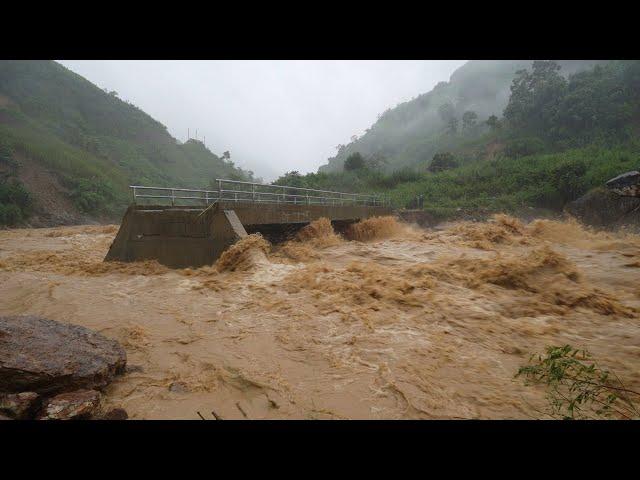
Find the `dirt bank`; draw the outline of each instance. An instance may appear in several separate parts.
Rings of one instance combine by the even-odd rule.
[[[107,403],[124,407],[132,418],[186,418],[235,418],[537,418],[545,407],[544,391],[512,379],[518,367],[547,345],[568,343],[592,351],[604,365],[615,370],[629,386],[640,387],[640,236],[589,232],[576,223],[539,220],[525,225],[511,217],[499,216],[486,223],[454,223],[438,231],[417,230],[385,218],[365,222],[339,238],[325,221],[306,229],[286,245],[274,246],[252,235],[215,266],[171,271],[151,261],[140,264],[101,263],[118,227],[86,226],[0,232],[0,314],[30,313],[89,327],[121,342],[127,351],[129,372],[107,388]]]

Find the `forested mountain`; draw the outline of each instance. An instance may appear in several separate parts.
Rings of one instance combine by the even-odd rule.
[[[339,146],[337,155],[329,159],[328,164],[319,168],[320,172],[340,171],[347,157],[356,152],[382,163],[387,172],[405,167],[426,166],[438,151],[451,149],[484,133],[488,130],[484,122],[492,115],[501,116],[510,96],[510,85],[517,71],[531,67],[532,60],[517,60],[511,61],[491,60],[485,61],[475,60],[466,63],[454,72],[448,82],[440,82],[430,91],[384,112],[365,134],[347,145]],[[572,61],[558,61],[562,75],[567,76],[593,67],[603,61]]]
[[[437,216],[445,217],[501,211],[518,212],[537,208],[558,212],[568,203],[620,173],[640,169],[640,61],[582,61],[482,62],[472,61],[455,72],[449,83],[442,83],[430,92],[384,113],[367,134],[346,146],[319,172],[303,176],[296,172],[287,172],[276,183],[319,188],[337,188],[347,191],[376,191],[390,196],[398,207],[422,205]]]
[[[190,140],[182,145],[168,133],[166,127],[135,106],[119,99],[117,93],[104,91],[85,79],[53,61],[0,61],[0,223],[16,223],[35,211],[65,206],[71,216],[85,214],[91,216],[117,214],[128,201],[128,184],[204,187],[215,177],[249,178],[251,174],[235,167],[226,154],[224,159],[210,152],[201,141]]]
[[[397,207],[415,206],[417,196],[424,199],[424,207],[441,216],[454,216],[461,211],[511,211],[534,208],[561,210],[567,203],[619,173],[640,168],[640,61],[470,61],[453,73],[449,81],[438,84],[433,90],[383,113],[366,134],[347,145],[317,173],[305,175],[289,171],[274,183],[344,191],[375,191],[391,196]],[[0,224],[14,224],[43,217],[45,223],[75,222],[92,218],[118,216],[129,200],[128,184],[206,187],[214,177],[251,178],[251,174],[235,167],[226,153],[220,158],[195,139],[182,144],[169,134],[164,126],[133,105],[119,99],[116,92],[106,92],[53,61],[0,61]]]

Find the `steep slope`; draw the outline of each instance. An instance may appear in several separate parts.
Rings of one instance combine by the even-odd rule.
[[[534,215],[557,215],[571,202],[621,173],[640,169],[640,61],[633,60],[600,61],[588,68],[589,62],[534,61],[530,67],[522,69],[516,63],[470,62],[456,72],[449,83],[442,84],[421,98],[423,105],[414,100],[386,113],[367,135],[342,149],[350,154],[342,167],[343,152],[333,159],[332,171],[303,175],[290,171],[278,179],[277,184],[329,189],[338,186],[346,191],[375,192],[386,195],[398,207],[427,209],[432,218],[481,218],[496,212],[509,212],[530,217]],[[501,99],[506,66],[517,70],[511,83],[507,100]],[[477,114],[486,115],[502,103],[507,104],[490,119]],[[433,105],[447,105],[444,110],[434,114]],[[609,209],[610,202],[601,202],[601,209]],[[464,128],[458,128],[457,119],[463,119]],[[489,79],[479,73],[483,68]],[[477,116],[468,115],[472,108]]]
[[[50,187],[61,197],[71,200],[76,211],[93,216],[117,213],[128,202],[127,186],[132,183],[144,184],[203,187],[212,179],[219,176],[245,177],[249,175],[211,152],[200,142],[194,140],[181,144],[167,132],[166,127],[132,104],[120,100],[115,92],[106,92],[54,61],[0,61],[0,147],[6,154],[0,156],[0,177],[5,183],[26,177],[21,170],[26,162],[30,169],[42,169],[40,178],[51,178]],[[36,209],[47,211],[46,202],[38,202],[42,188],[30,192]]]
[[[482,123],[491,115],[501,116],[510,96],[510,86],[517,70],[531,68],[531,60],[504,61],[500,60],[474,60],[467,63],[455,71],[448,82],[440,82],[430,91],[384,112],[377,121],[363,136],[351,143],[340,148],[336,156],[329,159],[327,165],[320,167],[319,172],[340,171],[346,158],[353,153],[358,152],[365,156],[383,158],[389,171],[428,163],[438,151],[454,148],[464,141],[469,141],[485,132]],[[474,111],[477,115],[474,127],[466,130],[464,137],[442,135],[450,117],[458,120],[458,131],[462,131],[464,127],[460,121],[465,111]],[[602,61],[571,61],[558,61],[563,75],[569,75],[592,67]],[[442,110],[442,106],[449,104],[451,108]]]

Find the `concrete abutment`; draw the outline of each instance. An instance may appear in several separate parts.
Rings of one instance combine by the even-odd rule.
[[[339,232],[349,224],[369,217],[391,214],[391,209],[386,207],[325,205],[301,205],[219,202],[208,208],[131,205],[126,211],[120,228],[104,260],[127,262],[153,260],[172,268],[198,267],[213,264],[226,249],[248,233],[261,232],[271,241],[283,241],[304,225],[323,217],[329,218]]]

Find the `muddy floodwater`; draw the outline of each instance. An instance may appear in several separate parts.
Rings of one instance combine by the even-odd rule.
[[[518,368],[547,346],[568,344],[591,351],[601,365],[615,371],[630,388],[640,388],[640,238],[636,235],[594,233],[573,222],[538,220],[525,225],[508,216],[497,216],[487,223],[454,223],[437,230],[421,230],[383,217],[358,224],[345,239],[334,234],[328,221],[316,221],[285,245],[273,246],[254,234],[235,245],[212,267],[172,271],[154,262],[127,264],[102,262],[118,226],[88,226],[0,231],[0,314],[33,314],[88,327],[120,342],[128,353],[128,370],[105,390],[107,406],[124,407],[135,419],[191,419],[219,417],[225,419],[359,419],[544,418],[545,390],[513,378]]]

